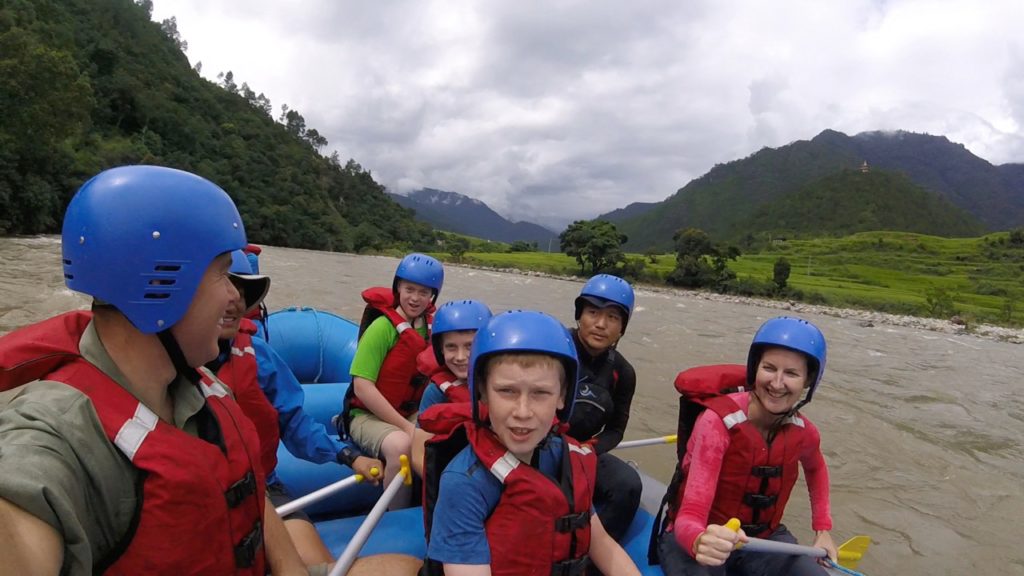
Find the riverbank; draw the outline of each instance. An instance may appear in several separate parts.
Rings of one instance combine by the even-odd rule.
[[[904,327],[957,335],[970,335],[989,340],[1019,344],[1024,344],[1024,330],[984,324],[969,323],[958,317],[947,320],[932,318],[893,314],[869,310],[825,306],[793,301],[765,299],[714,293],[710,292],[634,283],[638,291],[659,294],[668,294],[679,298],[714,301],[772,308],[795,313],[819,314],[859,321],[860,326],[867,328],[885,325]],[[572,281],[581,283],[585,280],[579,276],[561,275],[517,268],[494,267],[446,261],[444,265],[489,271],[514,273],[522,275]]]

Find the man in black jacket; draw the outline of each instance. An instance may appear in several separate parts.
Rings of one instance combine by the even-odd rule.
[[[615,276],[602,274],[593,277],[586,283],[575,301],[575,316],[578,327],[571,331],[581,365],[580,379],[570,425],[569,435],[581,441],[595,438],[595,449],[599,456],[594,501],[600,518],[608,533],[617,541],[621,541],[633,519],[640,502],[642,487],[640,477],[634,468],[609,452],[621,442],[627,425],[636,381],[634,368],[615,348],[626,328],[634,305],[634,292],[629,283]]]

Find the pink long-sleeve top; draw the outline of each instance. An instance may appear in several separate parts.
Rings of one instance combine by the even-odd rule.
[[[730,443],[729,433],[721,418],[711,410],[706,410],[698,416],[688,443],[682,465],[688,472],[682,503],[673,525],[677,543],[692,556],[695,539],[706,529],[710,509],[714,499],[725,453]],[[832,530],[830,507],[828,469],[820,448],[820,434],[816,427],[805,417],[801,416],[809,439],[799,457],[810,497],[813,530]],[[749,393],[742,392],[729,395],[744,412],[748,413]]]

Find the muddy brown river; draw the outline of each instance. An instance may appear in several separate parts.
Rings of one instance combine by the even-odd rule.
[[[819,315],[803,315],[821,327],[829,342],[829,357],[823,384],[804,412],[821,430],[825,455],[830,467],[836,543],[856,534],[868,534],[874,542],[860,569],[871,575],[904,574],[992,575],[1024,573],[1024,548],[1019,531],[1024,515],[1024,399],[1024,347],[1016,344],[886,325],[862,327],[858,321]],[[675,433],[677,397],[671,382],[680,369],[707,363],[744,362],[750,339],[763,320],[780,314],[779,310],[639,289],[637,307],[619,350],[636,366],[638,383],[627,440]],[[364,287],[390,283],[397,259],[268,247],[264,252],[260,268],[274,279],[268,303],[271,310],[294,305],[313,306],[355,319],[363,311],[359,293]],[[88,305],[86,300],[63,287],[58,237],[0,238],[0,334],[65,310]],[[578,282],[448,266],[441,300],[472,298],[483,300],[496,312],[516,308],[539,309],[572,323],[573,300],[582,285]],[[665,446],[636,449],[627,455],[654,476],[667,481],[673,465],[673,448]],[[811,541],[807,495],[801,481],[788,507],[785,522],[803,542]]]

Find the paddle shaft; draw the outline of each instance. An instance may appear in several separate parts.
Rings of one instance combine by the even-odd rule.
[[[402,472],[396,475],[392,480],[351,539],[332,570],[330,571],[329,576],[345,576],[354,563],[359,553],[395,496],[405,481],[405,475],[412,473],[407,467],[403,467]]]
[[[646,446],[655,445],[674,443],[678,440],[676,435],[670,435],[661,437],[621,442],[613,449],[623,449]]]
[[[802,555],[816,557],[823,557],[827,555],[826,549],[790,543],[775,541],[757,538],[749,538],[749,541],[741,545],[740,549],[746,551],[786,554],[793,555]]]
[[[319,489],[276,508],[276,512],[282,517],[328,497],[344,489],[361,481],[362,477],[358,475],[354,475]]]

